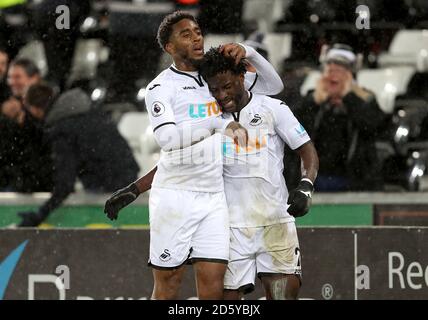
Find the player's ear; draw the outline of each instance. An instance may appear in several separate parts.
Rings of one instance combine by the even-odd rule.
[[[239,79],[242,84],[245,82],[245,73],[244,75],[243,73],[239,75]]]
[[[168,42],[165,46],[165,48],[166,52],[170,54],[174,54],[175,52],[175,46],[170,42]]]

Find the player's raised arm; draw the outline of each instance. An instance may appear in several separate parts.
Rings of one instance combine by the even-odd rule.
[[[252,72],[247,72],[245,81],[246,89],[258,94],[271,95],[275,95],[279,93],[283,90],[284,86],[280,76],[269,62],[252,47],[242,44],[227,44],[220,47],[220,51],[227,56],[235,58],[236,63],[240,61],[240,59],[246,58],[251,65],[255,68],[256,74]]]

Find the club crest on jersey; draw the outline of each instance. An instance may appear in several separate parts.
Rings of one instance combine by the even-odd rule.
[[[251,126],[256,126],[260,125],[263,121],[260,115],[259,114],[255,114],[253,118],[249,123]]]
[[[165,111],[165,108],[163,104],[157,101],[153,103],[151,109],[151,113],[153,117],[157,117],[161,116]]]

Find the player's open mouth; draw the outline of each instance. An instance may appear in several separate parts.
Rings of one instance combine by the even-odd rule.
[[[203,48],[194,48],[193,51],[197,54],[204,54],[204,52]]]
[[[223,110],[224,109],[226,111],[231,111],[229,110],[234,109],[234,106],[233,99],[229,99],[222,101],[220,104]]]

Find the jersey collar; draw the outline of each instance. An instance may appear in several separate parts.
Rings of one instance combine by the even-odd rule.
[[[204,87],[204,84],[201,76],[198,71],[189,72],[181,71],[176,68],[175,65],[171,65],[169,69],[175,73],[189,77],[193,79],[200,87]]]
[[[232,115],[235,121],[238,122],[239,122],[240,114],[241,111],[245,109],[248,105],[250,105],[251,102],[253,97],[253,93],[249,91],[247,91],[248,96],[249,94],[249,99],[247,104],[239,111],[237,112],[233,112]]]

